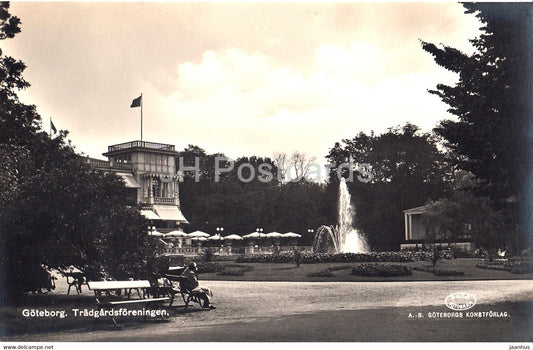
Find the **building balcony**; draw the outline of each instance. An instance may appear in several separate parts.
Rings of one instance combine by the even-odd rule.
[[[175,198],[171,197],[170,198],[164,197],[154,197],[153,200],[154,200],[154,204],[164,204],[175,205],[176,203],[176,202]]]
[[[145,204],[147,207],[151,205],[165,205],[180,206],[179,203],[179,198],[169,197],[143,197],[143,198],[139,200],[139,204]]]
[[[130,170],[132,169],[132,165],[128,163],[111,162],[94,158],[90,158],[89,157],[85,158],[86,161],[91,167],[99,169],[108,170],[119,169]]]

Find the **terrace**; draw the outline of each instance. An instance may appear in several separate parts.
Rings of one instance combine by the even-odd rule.
[[[149,149],[154,150],[175,151],[175,146],[173,145],[153,142],[143,141],[137,141],[139,140],[108,146],[108,152],[114,152],[133,149]]]

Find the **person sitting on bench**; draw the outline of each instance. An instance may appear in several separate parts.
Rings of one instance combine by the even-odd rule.
[[[199,296],[203,301],[203,308],[215,309],[216,307],[209,302],[213,294],[209,288],[205,287],[200,287],[198,280],[198,271],[197,266],[195,262],[191,262],[181,275],[183,279],[182,280],[183,286],[189,291],[193,292]]]

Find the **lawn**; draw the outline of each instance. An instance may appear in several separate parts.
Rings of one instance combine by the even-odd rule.
[[[342,270],[334,271],[334,277],[308,277],[308,274],[322,270],[328,267],[343,266],[350,267],[355,266],[362,263],[330,263],[302,264],[298,267],[292,263],[245,263],[237,265],[252,266],[253,270],[246,272],[241,276],[223,276],[216,272],[200,274],[200,279],[207,280],[265,281],[289,281],[302,282],[309,281],[313,282],[322,281],[334,282],[335,281],[349,282],[368,281],[402,281],[469,280],[514,279],[533,279],[533,274],[514,274],[507,271],[503,271],[477,268],[476,264],[480,263],[483,259],[474,259],[458,258],[460,259],[442,260],[437,263],[436,269],[447,271],[459,271],[464,272],[464,276],[437,276],[429,272],[413,270],[412,275],[396,277],[368,277],[356,276],[351,274],[351,268]],[[424,261],[401,263],[389,263],[387,264],[404,265],[413,268],[423,268],[431,265],[431,263]],[[234,265],[236,262],[216,262],[222,265]]]

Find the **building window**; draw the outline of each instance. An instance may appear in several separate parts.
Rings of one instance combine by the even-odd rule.
[[[153,193],[153,197],[161,197],[161,184],[159,180],[157,179],[153,179],[152,187]]]

